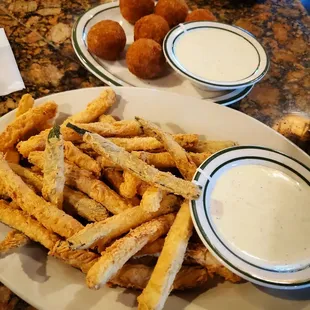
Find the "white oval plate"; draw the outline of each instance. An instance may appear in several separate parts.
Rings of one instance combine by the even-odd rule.
[[[308,155],[275,131],[252,118],[232,109],[228,109],[213,103],[168,92],[130,87],[116,88],[118,103],[110,113],[123,119],[131,119],[137,115],[158,123],[166,130],[170,132],[188,132],[197,133],[210,139],[233,140],[243,144],[258,144],[278,149],[310,166],[310,159]],[[127,310],[136,307],[137,292],[118,288],[114,289],[105,287],[97,291],[88,289],[85,284],[85,276],[77,270],[53,258],[47,256],[47,252],[37,245],[31,245],[23,248],[17,252],[0,259],[0,281],[33,306],[42,310],[91,310],[100,309]],[[164,309],[211,310],[227,309],[229,303],[229,310],[246,310],[271,309],[292,310],[292,301],[284,299],[289,297],[302,300],[294,302],[294,306],[304,310],[310,310],[310,305],[308,301],[303,299],[309,299],[309,291],[292,295],[287,292],[282,300],[262,291],[249,283],[237,285],[225,282],[205,292],[199,291],[177,293],[170,296]],[[59,118],[63,119],[67,116],[80,111],[85,108],[88,103],[99,95],[103,88],[86,88],[52,95],[36,100],[36,104],[41,104],[48,100],[54,100],[59,106]],[[13,111],[0,118],[0,131],[16,117]],[[8,228],[0,223],[0,238],[4,238]]]
[[[127,48],[134,40],[134,27],[123,18],[120,12],[119,5],[119,1],[109,3],[99,5],[89,10],[79,17],[72,30],[72,44],[78,58],[85,67],[98,78],[109,85],[113,86],[130,86],[151,88],[155,88],[161,90],[165,90],[202,99],[210,99],[222,105],[229,105],[241,100],[252,90],[252,86],[229,90],[221,91],[206,91],[196,87],[187,79],[182,77],[167,65],[167,73],[164,77],[154,80],[143,80],[130,73],[127,67],[125,57]],[[120,60],[116,61],[109,61],[103,60],[90,53],[87,48],[87,34],[90,28],[98,22],[107,19],[118,21],[126,33],[127,41],[125,49]]]
[[[265,50],[252,34],[241,28],[217,22],[203,21],[195,21],[181,24],[173,28],[166,36],[163,43],[163,49],[166,59],[171,66],[182,76],[201,86],[208,87],[215,89],[234,89],[242,87],[246,87],[255,84],[263,78],[269,69],[269,60]],[[238,60],[239,67],[243,64],[247,67],[253,66],[252,70],[247,70],[241,78],[241,76],[236,80],[227,81],[223,80],[208,79],[191,72],[183,65],[176,52],[178,43],[191,33],[196,33],[200,31],[206,32],[199,34],[198,40],[206,40],[209,44],[205,46],[201,45],[200,49],[194,44],[187,44],[187,54],[195,56],[195,53],[199,52],[199,58],[203,52],[203,57],[215,57],[214,54],[218,54],[222,49],[229,54],[222,56],[228,59],[231,49],[238,50],[238,56],[234,63]],[[225,45],[227,44],[226,37],[219,41],[217,38],[221,35],[228,36],[234,38],[238,38],[238,42],[235,42],[233,46],[228,46],[225,50]],[[242,38],[241,42],[250,50],[252,56],[242,55],[244,47],[238,47],[240,38]],[[231,69],[234,73],[236,69],[229,68],[229,61],[225,66],[225,76]],[[214,71],[219,70],[219,59],[215,59]],[[212,45],[212,55],[207,55],[207,49],[211,49],[210,45]],[[251,58],[247,64],[244,63],[249,56]],[[208,64],[212,67],[212,63]]]
[[[196,200],[191,201],[191,213],[196,230],[204,243],[215,256],[234,272],[254,283],[273,288],[295,289],[310,286],[310,257],[305,250],[309,250],[307,237],[309,232],[299,237],[293,232],[291,226],[286,223],[290,219],[300,230],[306,220],[310,227],[310,212],[303,208],[307,203],[304,194],[296,197],[292,202],[295,208],[283,210],[284,205],[272,204],[265,194],[270,188],[268,184],[277,172],[277,177],[283,172],[281,176],[293,181],[295,186],[303,186],[306,191],[309,207],[310,205],[310,168],[288,156],[268,148],[253,146],[239,146],[226,149],[215,154],[202,163],[193,179],[202,187],[203,194]],[[211,203],[213,194],[222,175],[238,167],[243,169],[229,184],[231,189],[238,188],[240,193],[233,191],[228,195],[222,195],[217,191],[218,200]],[[260,166],[268,170],[268,179],[264,178],[265,183],[261,184],[261,179],[257,179],[251,169],[251,180],[248,180],[249,188],[239,183],[237,177],[241,172],[244,177],[244,168],[250,165]],[[223,201],[230,206],[235,205],[237,199],[247,201],[246,205],[234,208],[235,221],[226,215],[230,213],[230,208],[225,209],[221,203]],[[260,201],[264,201],[258,207],[254,209],[254,203]],[[293,255],[287,256],[286,251],[294,251]],[[277,195],[280,188],[276,187],[277,191],[269,195]],[[263,241],[260,251],[255,248]],[[278,215],[285,212],[284,219]],[[271,231],[275,239],[271,239],[270,232]],[[246,196],[251,191],[251,197]],[[252,247],[252,241],[257,245]],[[294,217],[295,212],[300,213]],[[285,200],[292,199],[288,196]],[[253,196],[254,202],[251,202]],[[261,224],[263,221],[266,225]]]

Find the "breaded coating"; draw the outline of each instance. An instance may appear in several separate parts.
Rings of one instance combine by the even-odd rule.
[[[205,152],[213,154],[223,149],[238,145],[236,142],[232,141],[216,141],[208,140],[206,141],[199,141],[194,147],[190,149],[191,151],[201,153]]]
[[[122,121],[117,121],[113,123],[105,123],[101,122],[89,123],[79,123],[78,126],[88,131],[96,133],[102,136],[109,137],[128,137],[141,135],[142,133],[139,123],[133,120],[124,120]]]
[[[208,250],[204,245],[200,244],[190,243],[186,252],[186,257],[194,261],[207,269],[209,274],[212,276],[213,274],[217,274],[221,276],[227,280],[234,283],[240,282],[242,279],[237,275],[232,272],[220,263]]]
[[[165,240],[165,238],[158,238],[157,240],[151,243],[146,244],[140,251],[136,253],[136,257],[153,255],[155,256],[159,256],[159,255],[162,250]]]
[[[153,13],[154,9],[154,1],[152,0],[120,0],[120,11],[122,15],[129,23],[134,24],[142,17]]]
[[[133,198],[137,193],[137,189],[141,183],[139,178],[138,178],[130,172],[126,170],[123,172],[124,182],[120,185],[119,192],[120,190],[120,195],[126,198]]]
[[[123,169],[118,165],[104,156],[97,156],[96,159],[97,163],[98,162],[102,169],[111,168],[115,169],[116,170],[122,171]]]
[[[121,287],[130,288],[141,290],[145,288],[150,278],[154,268],[145,265],[139,264],[125,264],[121,270],[112,278],[108,284],[112,286],[116,285]],[[174,281],[173,286],[173,290],[183,290],[198,287],[203,285],[207,282],[208,278],[208,273],[206,269],[201,267],[195,266],[183,266],[177,274]]]
[[[105,207],[99,203],[80,192],[65,186],[64,189],[64,208],[66,212],[72,215],[78,215],[90,221],[100,221],[106,219],[109,215],[109,213]],[[43,180],[42,176],[35,173],[28,169],[15,164],[9,164],[12,170],[28,183],[35,187],[38,193],[42,192],[42,188]]]
[[[12,169],[14,173],[15,173],[23,179],[25,183],[32,185],[36,190],[36,192],[42,192],[43,182],[43,177],[40,175],[35,173],[29,169],[23,167],[19,165],[11,163],[9,163],[10,168]]]
[[[84,153],[71,142],[69,141],[65,141],[64,146],[64,153],[67,160],[77,165],[78,166],[83,169],[88,170],[94,173],[94,175],[99,176],[101,171],[101,168],[98,162],[86,154]]]
[[[32,107],[33,109],[34,101],[33,97],[29,94],[24,94],[20,100],[17,107],[16,112],[16,118],[30,110]]]
[[[42,226],[39,222],[31,217],[27,212],[20,210],[11,208],[9,204],[4,201],[0,201],[0,221],[5,224],[23,233],[27,236],[32,240],[41,243],[45,248],[51,249],[59,239],[59,237],[51,231]]]
[[[187,15],[185,22],[196,21],[214,21],[218,20],[216,18],[210,10],[206,9],[195,9]]]
[[[136,151],[160,151],[164,149],[163,145],[156,138],[150,137],[134,137],[130,138],[109,138],[108,140],[119,146],[124,148],[127,152]],[[197,144],[198,140],[198,135],[192,134],[177,134],[172,137],[185,149],[189,148],[193,148]]]
[[[59,240],[50,251],[48,254],[51,256],[55,257],[72,266],[79,269],[84,273],[87,273],[92,266],[98,261],[99,257],[99,255],[89,251],[79,250],[74,251],[70,250],[69,246],[68,246],[67,242]]]
[[[92,174],[88,171],[79,168],[73,164],[66,162],[65,166],[66,184],[76,188],[83,192],[96,201],[100,203],[109,210],[112,214],[117,214],[127,209],[132,207],[132,206],[104,183],[101,181],[94,178]],[[33,164],[41,168],[42,169],[44,163],[43,158],[43,152],[32,152],[29,156],[28,160]]]
[[[200,194],[200,190],[197,185],[188,181],[176,177],[171,174],[160,171],[141,160],[135,156],[102,137],[97,134],[93,134],[86,132],[83,137],[84,142],[89,143],[98,154],[106,157],[124,169],[130,171],[139,178],[162,189],[184,197],[190,199],[196,199]]]
[[[186,180],[191,180],[196,172],[197,167],[191,158],[181,146],[176,142],[171,134],[165,132],[159,127],[153,123],[138,117],[135,119],[140,123],[143,128],[143,130],[146,134],[154,137],[162,143],[164,147],[169,153],[173,159],[178,169],[182,175]]]
[[[102,114],[99,118],[98,121],[104,123],[112,123],[116,122],[116,119],[111,115]]]
[[[21,155],[22,154],[26,159],[29,156],[30,152],[37,151],[43,151],[45,148],[46,140],[49,133],[50,129],[46,129],[38,134],[31,137],[28,140],[19,142],[17,145],[17,149]]]
[[[0,158],[0,182],[5,183],[5,189],[8,195],[25,211],[36,218],[38,221],[48,229],[55,232],[64,237],[69,237],[84,227],[76,220],[58,208],[37,195],[22,181],[22,179],[11,170],[8,164],[4,159]]]
[[[106,88],[100,95],[100,96],[92,101],[87,105],[86,109],[80,112],[75,114],[67,119],[63,124],[64,125],[69,122],[78,123],[89,123],[94,121],[97,119],[116,103],[116,95],[113,89],[111,88]]]
[[[73,215],[78,215],[90,221],[95,221],[95,222],[104,220],[109,217],[109,213],[105,207],[99,203],[82,193],[78,191],[73,190],[65,185],[64,192],[64,203],[65,201],[64,207],[65,211]]]
[[[144,205],[146,205],[144,206],[153,212],[157,211],[160,207],[163,197],[167,196],[166,195],[166,192],[165,192],[160,189],[153,186],[149,186],[144,193],[142,198],[141,203],[142,207]]]
[[[20,155],[18,151],[17,151],[15,147],[13,147],[9,149],[5,152],[4,157],[7,162],[18,164],[20,160]]]
[[[108,168],[103,170],[103,175],[104,177],[116,192],[119,193],[119,190],[121,185],[124,181],[123,173],[120,171],[113,168]]]
[[[31,109],[17,118],[11,123],[10,123],[2,133],[0,133],[0,151],[2,152],[12,147],[22,139],[26,134],[39,125],[47,120],[52,118],[56,115],[57,109],[57,104],[54,102],[48,102],[37,107]]]
[[[131,153],[136,156],[140,159],[144,161],[148,164],[160,169],[166,169],[176,167],[176,164],[172,157],[168,152],[155,153],[143,152],[139,152],[135,151]],[[208,152],[200,153],[193,153],[189,152],[191,153],[187,153],[188,155],[195,164],[196,166],[200,166],[206,159],[212,155],[212,154]],[[105,161],[101,163],[109,166],[109,162]]]
[[[5,254],[14,249],[16,249],[22,247],[27,244],[30,243],[30,239],[23,233],[18,231],[19,230],[11,230],[6,236],[4,240],[0,242],[0,254]]]
[[[152,242],[168,232],[174,220],[175,216],[173,214],[169,214],[157,218],[143,224],[132,230],[124,237],[114,242],[110,247],[106,248],[98,262],[91,268],[87,274],[86,281],[88,287],[98,289],[109,281],[111,277],[115,275],[120,268],[136,253],[145,246],[148,242]]]
[[[161,215],[167,214],[175,211],[178,200],[176,196],[170,195],[164,198],[158,211],[153,212],[149,210],[153,207],[152,206],[140,205],[130,209],[128,209],[121,213],[113,216],[103,221],[90,224],[87,225],[84,229],[67,240],[69,243],[72,249],[88,249],[98,241],[100,241],[99,247],[101,248],[112,240],[118,237],[143,223]]]
[[[60,127],[56,124],[50,131],[48,136],[44,153],[43,183],[42,194],[45,200],[49,201],[60,209],[62,209],[63,199],[63,193],[65,181],[65,177],[64,150],[64,144],[62,136],[60,132]]]
[[[138,309],[162,309],[166,300],[168,297],[173,286],[173,282],[183,263],[185,253],[188,243],[188,241],[192,233],[193,224],[191,218],[189,207],[189,202],[185,201],[178,212],[176,218],[169,231],[165,240],[164,246],[158,260],[150,279],[146,287],[138,298]]]

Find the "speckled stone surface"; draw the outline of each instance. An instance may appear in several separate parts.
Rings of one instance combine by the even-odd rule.
[[[271,65],[270,70],[264,80],[257,84],[249,95],[233,107],[273,127],[284,134],[310,153],[309,139],[310,109],[310,50],[309,46],[310,38],[310,18],[299,0],[193,0],[188,2],[191,9],[205,7],[210,9],[221,22],[237,25],[253,33],[265,47],[271,59]],[[37,98],[53,93],[84,87],[100,86],[105,85],[85,69],[79,62],[74,53],[70,39],[72,25],[81,13],[93,6],[108,1],[89,0],[0,0],[0,28],[4,26],[27,89],[0,98],[0,116],[15,108],[22,94],[28,92]],[[0,309],[33,309],[15,296],[5,287],[0,285]]]

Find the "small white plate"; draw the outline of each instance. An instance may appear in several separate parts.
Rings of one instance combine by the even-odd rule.
[[[268,148],[253,146],[239,146],[220,151],[204,162],[198,169],[194,177],[195,182],[201,186],[203,193],[199,199],[191,202],[192,217],[199,236],[212,253],[230,269],[244,278],[254,283],[267,287],[283,289],[294,289],[310,286],[310,248],[309,244],[310,226],[310,169],[298,161],[288,156]]]
[[[167,66],[167,73],[164,77],[154,80],[142,80],[130,73],[127,67],[125,57],[127,48],[134,40],[134,27],[125,20],[120,13],[119,1],[99,5],[87,11],[78,19],[73,28],[72,35],[72,44],[78,58],[85,67],[98,78],[109,85],[113,86],[129,86],[153,88],[169,91],[184,95],[192,96],[201,99],[210,99],[222,105],[229,105],[241,100],[252,90],[252,86],[222,91],[210,91],[195,87],[190,81],[176,73],[175,71]],[[103,60],[90,53],[87,48],[87,34],[90,28],[98,22],[107,19],[117,21],[123,28],[126,34],[127,40],[127,44],[120,60],[116,61],[109,61]]]
[[[163,48],[165,56],[169,64],[182,76],[204,89],[214,90],[218,90],[242,88],[255,84],[263,78],[269,69],[269,60],[266,52],[262,45],[258,42],[252,34],[241,28],[217,22],[201,21],[196,21],[177,25],[167,35],[163,43]]]

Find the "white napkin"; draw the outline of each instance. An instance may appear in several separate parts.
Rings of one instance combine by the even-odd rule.
[[[25,86],[18,68],[10,45],[3,28],[0,28],[0,97],[22,89],[26,87]]]

